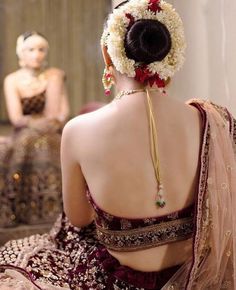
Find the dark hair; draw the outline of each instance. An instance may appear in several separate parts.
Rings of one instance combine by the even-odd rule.
[[[166,26],[157,20],[145,19],[135,21],[126,34],[125,41],[124,45],[127,57],[141,63],[148,64],[156,61],[160,61],[164,59],[171,49],[171,37],[169,31]]]
[[[114,8],[115,9],[119,8],[120,7],[129,2],[129,0],[125,0],[127,1],[123,1]]]
[[[24,39],[24,41],[28,38],[34,35],[38,35],[42,37],[46,40],[47,40],[45,36],[42,34],[36,31],[27,31],[22,34]]]

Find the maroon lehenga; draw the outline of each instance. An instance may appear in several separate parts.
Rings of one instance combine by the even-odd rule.
[[[7,142],[2,142],[0,146],[0,202],[1,206],[0,215],[0,228],[12,227],[23,224],[38,224],[55,222],[56,218],[61,210],[61,183],[60,160],[60,143],[61,133],[57,126],[53,127],[51,122],[46,130],[39,127],[26,126],[19,128],[14,128],[14,133],[7,140]],[[33,97],[21,99],[22,103],[22,108],[24,115],[33,115],[37,118],[43,113],[45,105],[45,93]]]
[[[0,249],[0,270],[5,271],[0,277],[0,286],[13,285],[14,289],[48,289],[111,289],[143,290],[154,289],[171,290],[176,289],[199,290],[236,289],[235,276],[236,263],[235,248],[236,226],[234,213],[236,208],[236,198],[234,194],[236,189],[235,158],[236,128],[236,123],[230,114],[224,109],[211,104],[209,102],[193,101],[192,104],[198,108],[202,116],[203,124],[203,134],[200,158],[200,167],[199,186],[193,211],[193,227],[188,228],[193,236],[193,253],[191,258],[183,264],[157,272],[141,272],[122,265],[108,253],[107,248],[97,234],[98,227],[94,223],[81,229],[73,227],[66,219],[64,214],[60,217],[49,234],[32,236],[24,239],[11,241]],[[164,218],[176,220],[187,212],[182,213]],[[104,216],[103,221],[107,219],[110,224],[110,216]],[[104,214],[95,209],[100,217]],[[127,221],[123,226],[127,227]]]
[[[11,241],[1,248],[0,255],[0,269],[13,269],[20,272],[31,281],[35,281],[35,284],[39,286],[39,289],[52,289],[50,285],[63,287],[69,289],[128,289],[132,290],[141,289],[160,289],[171,277],[179,267],[178,266],[158,272],[146,272],[136,271],[128,267],[121,265],[115,258],[110,255],[104,246],[100,244],[97,238],[95,225],[93,224],[81,229],[71,226],[63,214],[57,222],[49,234],[34,236],[16,241]],[[49,288],[44,288],[46,284]]]

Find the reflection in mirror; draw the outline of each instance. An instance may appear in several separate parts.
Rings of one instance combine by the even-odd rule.
[[[0,226],[4,228],[16,226],[22,224],[46,224],[54,221],[61,210],[61,187],[60,164],[60,139],[62,128],[68,117],[69,113],[69,109],[67,95],[64,83],[65,75],[63,71],[57,68],[45,68],[45,64],[50,44],[44,36],[34,31],[29,31],[18,36],[16,43],[16,51],[20,68],[5,77],[4,82],[4,91],[9,119],[14,128],[14,132],[8,142],[2,144],[1,157],[0,161],[2,177],[5,181],[5,185],[1,191],[1,199],[2,208],[0,216]]]
[[[101,79],[104,66],[100,49],[100,39],[103,27],[104,20],[110,10],[110,0],[102,0],[94,1],[93,6],[89,1],[79,0],[51,0],[47,1],[41,0],[30,0],[14,1],[2,0],[0,4],[0,30],[1,34],[0,51],[0,83],[2,84],[4,77],[17,69],[18,63],[15,51],[16,38],[25,31],[35,30],[41,32],[48,40],[50,44],[50,49],[48,57],[48,63],[50,67],[56,67],[61,69],[65,72],[67,80],[66,84],[68,93],[71,112],[71,116],[76,115],[82,105],[86,102],[96,100],[101,101],[105,100]],[[8,119],[3,95],[2,87],[1,85],[0,104],[0,120],[5,121]]]
[[[0,29],[1,33],[0,52],[0,76],[1,82],[0,113],[0,123],[9,122],[10,126],[0,126],[0,202],[1,206],[0,217],[0,244],[10,238],[16,238],[34,232],[44,232],[55,219],[62,210],[61,189],[60,148],[61,134],[64,123],[83,109],[83,105],[94,100],[97,106],[87,109],[92,110],[102,105],[105,99],[101,79],[104,66],[100,49],[100,40],[104,20],[110,8],[110,1],[104,0],[94,1],[93,5],[87,1],[80,0],[62,1],[53,0],[47,1],[40,0],[4,1],[0,2]]]

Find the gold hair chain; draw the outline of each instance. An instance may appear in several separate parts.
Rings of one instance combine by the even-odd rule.
[[[156,178],[157,184],[157,193],[156,202],[155,202],[158,207],[163,208],[166,204],[166,202],[164,198],[164,189],[163,185],[161,181],[160,168],[160,162],[158,157],[158,153],[157,130],[155,119],[153,105],[151,100],[150,93],[152,91],[158,91],[158,89],[134,89],[132,90],[123,90],[118,93],[114,99],[117,100],[121,99],[124,95],[129,95],[141,92],[146,92],[147,96],[147,101],[149,117],[148,119],[149,123],[150,147],[151,145],[151,156]]]

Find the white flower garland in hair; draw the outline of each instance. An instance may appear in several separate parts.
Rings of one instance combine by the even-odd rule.
[[[107,22],[107,27],[104,31],[101,41],[102,45],[106,46],[112,62],[118,71],[123,74],[126,74],[130,77],[135,77],[137,68],[140,64],[131,59],[128,58],[125,51],[124,43],[126,34],[130,24],[130,17],[134,21],[142,19],[148,19],[157,20],[166,26],[169,31],[171,38],[171,49],[167,56],[161,61],[154,62],[146,66],[150,76],[158,75],[161,80],[166,80],[174,75],[174,73],[180,69],[184,62],[185,50],[186,46],[183,25],[181,18],[171,5],[162,0],[130,0],[130,1],[114,10]]]

